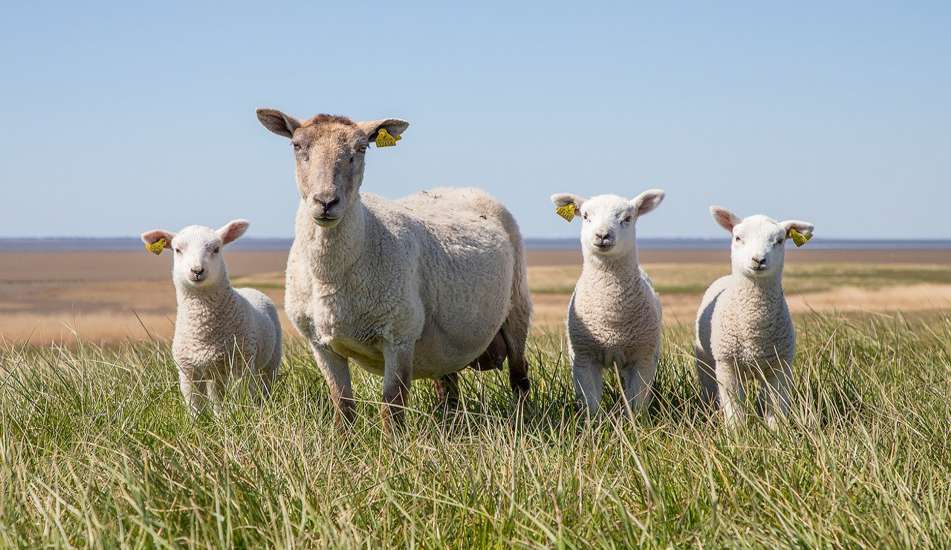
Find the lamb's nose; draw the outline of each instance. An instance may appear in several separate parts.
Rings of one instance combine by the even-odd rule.
[[[194,275],[198,276],[202,275],[205,271],[206,270],[202,267],[193,267],[192,269],[191,267],[191,271]]]
[[[610,231],[606,232],[603,232],[595,233],[595,239],[602,242],[611,239],[613,235]]]
[[[766,266],[766,261],[765,257],[754,257],[753,256],[752,261],[755,267],[762,268]]]

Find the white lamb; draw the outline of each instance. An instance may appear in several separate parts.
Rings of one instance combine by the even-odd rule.
[[[389,424],[401,418],[413,378],[435,378],[450,400],[456,399],[456,373],[468,366],[491,369],[508,356],[510,385],[520,395],[530,389],[524,352],[531,311],[522,243],[516,222],[502,204],[477,189],[434,189],[393,201],[360,191],[368,143],[394,146],[409,124],[396,118],[359,123],[340,116],[319,115],[303,122],[273,109],[261,109],[256,112],[261,123],[272,132],[290,138],[295,157],[299,198],[294,241],[288,260],[285,309],[293,323],[310,344],[341,418],[350,420],[355,414],[348,358],[367,370],[383,377],[384,420]]]
[[[591,415],[598,411],[603,389],[603,369],[616,366],[620,374],[626,404],[634,411],[643,411],[648,403],[659,357],[662,322],[661,304],[649,278],[639,265],[635,225],[637,218],[655,209],[665,197],[663,190],[651,189],[630,200],[612,195],[602,195],[587,199],[571,194],[557,194],[550,197],[561,213],[570,220],[576,211],[583,219],[581,239],[584,260],[582,271],[569,304],[567,324],[576,398],[585,403]]]
[[[269,396],[272,384],[278,373],[282,355],[282,332],[275,304],[265,295],[252,288],[232,289],[220,247],[238,239],[250,225],[246,220],[235,220],[217,230],[202,226],[188,226],[176,234],[161,230],[152,230],[140,235],[148,249],[159,255],[164,247],[174,250],[173,279],[176,290],[178,306],[172,350],[179,372],[180,388],[185,401],[191,412],[196,415],[201,413],[209,400],[218,415],[225,387],[229,381],[250,371],[255,377],[251,387],[258,398]]]
[[[745,387],[750,379],[757,379],[761,382],[760,405],[769,426],[775,426],[778,414],[787,413],[795,347],[795,332],[782,288],[785,242],[790,237],[802,238],[798,245],[812,237],[813,224],[794,220],[778,222],[760,214],[743,219],[716,205],[710,208],[715,221],[732,234],[732,273],[717,280],[706,291],[698,311],[695,347],[698,375],[704,397],[710,404],[718,401],[728,425],[737,425],[744,420]]]

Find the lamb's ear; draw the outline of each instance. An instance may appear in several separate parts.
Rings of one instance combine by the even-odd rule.
[[[636,216],[639,217],[650,212],[660,205],[665,197],[665,192],[660,189],[650,189],[643,192],[633,199],[630,202]]]
[[[217,233],[223,244],[229,244],[243,235],[249,226],[250,224],[247,220],[240,219],[234,220],[217,230]]]
[[[814,229],[814,225],[808,222],[797,220],[787,220],[779,223],[785,230],[788,236],[791,229],[795,229],[799,233],[803,235],[807,240],[811,239]]]
[[[385,129],[388,134],[398,139],[401,135],[408,127],[409,123],[403,120],[390,118],[371,121],[358,122],[357,125],[367,136],[368,142],[375,143],[379,135],[380,129]]]
[[[175,234],[164,230],[156,229],[142,233],[140,237],[144,244],[147,250],[155,254],[161,254],[162,250],[171,248],[171,243],[175,236]]]
[[[278,110],[265,108],[256,109],[256,114],[258,119],[265,128],[276,134],[286,137],[291,138],[295,130],[300,127],[300,122],[295,118],[285,114]]]
[[[550,199],[556,207],[561,207],[569,205],[573,205],[576,210],[580,209],[581,207],[587,199],[577,195],[569,193],[559,193],[551,195]]]
[[[715,221],[723,228],[732,233],[734,227],[740,223],[741,223],[742,219],[724,208],[715,205],[710,207],[710,211]]]

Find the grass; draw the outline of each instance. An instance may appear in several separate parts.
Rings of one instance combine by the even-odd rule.
[[[632,421],[613,413],[590,422],[572,412],[569,368],[558,336],[536,338],[532,343],[534,393],[524,409],[514,408],[502,373],[464,372],[462,412],[444,412],[427,382],[417,383],[405,433],[394,439],[382,433],[375,402],[361,402],[359,419],[349,433],[338,433],[324,385],[300,341],[288,342],[285,373],[272,400],[262,408],[252,407],[240,387],[232,393],[223,418],[192,421],[183,410],[167,342],[139,343],[106,348],[89,345],[43,348],[5,345],[0,350],[0,540],[3,547],[71,546],[200,547],[503,547],[605,547],[701,545],[719,547],[947,547],[951,538],[951,397],[951,317],[839,316],[813,314],[798,318],[799,352],[796,368],[796,406],[787,425],[772,433],[757,422],[735,433],[724,429],[699,404],[689,354],[690,332],[680,327],[667,332],[655,399],[648,417]],[[379,378],[356,374],[357,396],[370,400],[380,395]]]

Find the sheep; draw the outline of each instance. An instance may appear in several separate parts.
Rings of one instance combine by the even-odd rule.
[[[271,387],[278,373],[282,357],[282,331],[275,305],[266,295],[252,288],[232,288],[220,248],[241,237],[250,224],[244,220],[233,220],[218,230],[196,225],[188,226],[177,234],[158,229],[142,233],[141,238],[149,250],[157,254],[167,247],[175,252],[172,275],[177,297],[177,314],[172,349],[179,373],[180,391],[191,413],[197,417],[211,401],[215,415],[220,414],[221,402],[227,383],[250,370],[256,376],[251,388],[258,401],[270,395]]]
[[[587,199],[571,194],[554,194],[551,198],[559,213],[570,221],[576,211],[583,219],[581,234],[583,268],[569,303],[567,319],[567,328],[576,400],[585,405],[589,414],[597,414],[603,390],[603,370],[615,365],[620,373],[625,404],[632,413],[644,411],[648,403],[659,357],[662,326],[662,307],[651,281],[639,264],[635,225],[636,219],[655,209],[665,197],[664,190],[650,189],[630,200],[614,195],[600,195]]]
[[[704,295],[697,314],[695,347],[696,365],[702,395],[705,401],[714,406],[718,403],[727,425],[735,426],[744,422],[745,387],[750,379],[758,379],[761,385],[759,397],[760,407],[769,427],[776,426],[778,415],[785,415],[789,407],[789,393],[792,381],[792,367],[795,351],[795,332],[783,291],[782,280],[786,240],[793,237],[799,246],[812,236],[814,224],[796,220],[776,221],[761,214],[742,219],[720,206],[711,206],[710,211],[715,221],[732,234],[732,273],[717,280],[709,287]]]
[[[401,424],[413,379],[434,378],[441,393],[454,402],[457,394],[457,372],[466,367],[494,368],[507,356],[510,384],[518,397],[527,394],[529,386],[524,350],[532,311],[522,242],[517,224],[506,208],[485,192],[470,188],[441,188],[420,192],[396,201],[361,192],[367,145],[394,146],[410,124],[395,118],[356,123],[342,116],[318,115],[303,122],[274,109],[259,109],[256,116],[265,128],[292,141],[300,201],[295,222],[295,237],[287,263],[285,309],[296,329],[308,340],[336,407],[338,423],[346,427],[355,416],[349,361],[383,378],[383,420],[387,430]]]

